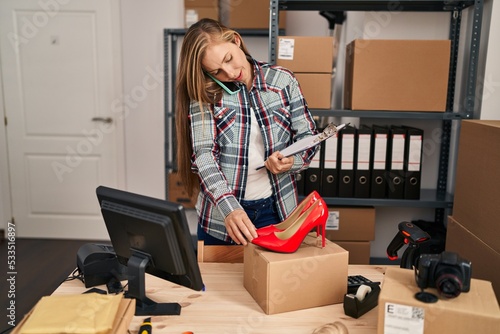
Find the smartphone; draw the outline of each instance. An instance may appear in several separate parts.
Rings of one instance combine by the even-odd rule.
[[[204,72],[212,79],[228,93],[231,95],[235,94],[239,92],[241,88],[239,86],[232,82],[224,82],[224,83],[220,81],[213,76],[207,72]]]

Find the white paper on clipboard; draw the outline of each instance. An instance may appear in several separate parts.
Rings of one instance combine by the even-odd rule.
[[[336,126],[331,123],[327,127],[324,131],[318,134],[303,139],[296,142],[282,150],[281,152],[286,158],[293,155],[304,151],[319,144],[323,141],[329,138],[334,135],[348,124],[343,124]],[[256,168],[260,169],[264,167],[264,163],[263,163]]]

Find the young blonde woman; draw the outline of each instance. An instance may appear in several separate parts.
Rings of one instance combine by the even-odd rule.
[[[283,221],[297,207],[296,174],[308,167],[317,148],[312,148],[290,157],[283,156],[280,151],[295,141],[316,134],[316,125],[308,109],[297,80],[291,72],[283,68],[252,59],[240,34],[211,19],[203,19],[190,27],[185,35],[181,49],[177,78],[176,99],[177,160],[179,173],[189,192],[199,189],[196,207],[199,218],[198,238],[208,244],[246,244],[257,237],[256,229]],[[257,168],[264,162],[265,168]]]

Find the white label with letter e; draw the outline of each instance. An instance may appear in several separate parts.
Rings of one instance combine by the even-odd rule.
[[[425,310],[423,308],[410,306],[391,303],[385,303],[384,334],[397,334],[401,333],[414,334],[424,334],[424,314]]]

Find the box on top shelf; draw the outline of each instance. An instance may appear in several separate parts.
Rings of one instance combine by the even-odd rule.
[[[334,38],[326,36],[279,36],[277,42],[277,51],[276,64],[297,73],[332,73],[334,60]]]
[[[185,27],[187,28],[198,21],[203,18],[208,18],[216,20],[219,20],[219,7],[218,0],[184,0],[185,18]]]
[[[219,0],[221,23],[235,30],[242,29],[268,29],[270,20],[270,4],[269,0],[254,0],[250,1],[234,0]],[[286,29],[286,15],[284,11],[279,13],[279,29]]]
[[[482,333],[497,333],[500,326],[500,309],[490,282],[482,280],[472,279],[469,292],[463,292],[455,298],[447,299],[440,297],[436,303],[425,303],[416,299],[414,295],[422,290],[416,285],[414,270],[393,267],[389,267],[386,271],[378,302],[378,328],[377,333],[418,333],[435,334],[450,333],[459,334]],[[437,289],[428,287],[425,291],[437,295]]]
[[[326,246],[321,248],[321,241],[316,238],[316,233],[312,233],[307,236],[302,244],[295,253],[278,253],[267,250],[252,244],[247,245],[244,250],[244,286],[266,314],[273,314],[333,304],[341,303],[347,290],[348,260],[348,252],[336,244],[326,240]]]
[[[442,112],[446,111],[450,57],[451,40],[369,40],[357,39],[347,45],[346,50],[345,82],[344,89],[344,108],[356,110],[382,110]]]
[[[500,152],[499,148],[500,138],[500,120],[464,120],[461,124],[457,161],[453,213],[453,217],[476,236],[492,247],[495,251],[500,252],[500,225],[498,221],[500,214]]]

